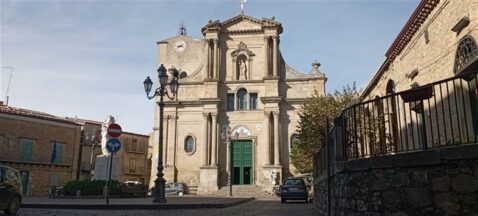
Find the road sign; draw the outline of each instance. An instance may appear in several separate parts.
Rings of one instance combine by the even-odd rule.
[[[121,126],[115,123],[109,125],[107,131],[109,136],[115,138],[119,137],[121,135],[122,131],[121,127],[119,127]]]
[[[110,153],[114,153],[120,150],[121,148],[121,144],[119,140],[115,138],[112,138],[108,140],[106,144],[106,148]]]

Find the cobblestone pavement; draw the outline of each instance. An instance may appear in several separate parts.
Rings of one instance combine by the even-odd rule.
[[[314,215],[313,204],[305,204],[302,202],[288,202],[284,204],[280,203],[280,200],[261,200],[259,199],[235,206],[221,209],[199,209],[177,210],[85,210],[63,209],[20,209],[18,216],[34,216],[38,215],[59,216],[129,216],[144,216],[148,215],[175,216],[185,215],[202,216],[216,216],[229,215],[252,216],[303,216]],[[4,216],[1,212],[0,216]]]

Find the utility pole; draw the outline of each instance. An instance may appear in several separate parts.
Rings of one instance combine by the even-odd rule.
[[[8,93],[10,88],[10,85],[12,77],[14,71],[14,67],[9,66],[5,66],[1,68],[6,69],[10,69],[11,71],[8,81],[6,90],[5,97],[6,106],[8,106],[9,101],[9,97]]]

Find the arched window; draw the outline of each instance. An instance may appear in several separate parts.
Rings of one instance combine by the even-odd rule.
[[[237,92],[238,110],[246,110],[247,108],[247,90],[243,89],[241,89]]]
[[[290,148],[292,148],[294,146],[298,145],[300,141],[299,138],[298,134],[293,134],[290,139]]]
[[[458,46],[455,59],[455,73],[459,73],[461,72],[471,64],[478,59],[478,49],[477,45],[475,41],[472,37],[468,36],[465,36],[461,41]]]
[[[195,140],[193,136],[190,135],[186,137],[184,145],[184,151],[189,154],[193,154],[195,150]]]
[[[386,93],[387,95],[389,94],[393,94],[395,91],[395,85],[394,81],[390,79],[387,83],[386,89]]]

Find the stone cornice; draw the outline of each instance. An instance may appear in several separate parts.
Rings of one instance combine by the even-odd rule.
[[[288,82],[307,81],[314,80],[322,80],[326,81],[328,79],[325,77],[315,77],[309,76],[311,77],[307,77],[293,78],[286,78],[285,81]]]
[[[218,104],[222,101],[221,100],[220,98],[200,98],[199,101],[200,101],[204,104]]]
[[[228,84],[240,84],[255,83],[263,83],[263,80],[233,80],[229,81],[226,81],[223,83]]]
[[[309,98],[285,98],[285,101],[289,103],[304,103],[308,101],[309,100],[311,99]]]
[[[264,103],[280,103],[283,99],[283,97],[281,96],[270,96],[266,97],[261,97],[261,101]]]

